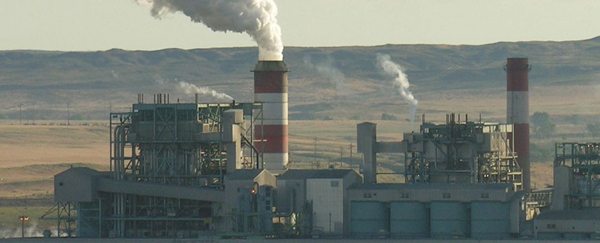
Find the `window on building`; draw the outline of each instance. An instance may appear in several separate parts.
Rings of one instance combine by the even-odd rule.
[[[481,198],[485,199],[489,198],[489,193],[482,193],[481,196]]]
[[[406,199],[409,198],[409,193],[404,192],[400,194],[400,198]]]
[[[556,227],[556,225],[554,224],[547,224],[547,228],[550,229],[555,229]]]
[[[451,198],[451,194],[449,193],[443,193],[443,195],[442,195],[444,199],[450,199]]]

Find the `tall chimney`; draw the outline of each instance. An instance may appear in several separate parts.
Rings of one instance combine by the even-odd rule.
[[[515,151],[518,157],[517,161],[523,172],[523,188],[526,192],[530,190],[530,172],[529,149],[529,112],[528,75],[530,68],[528,62],[528,58],[508,58],[506,66],[507,78],[507,123],[513,124],[514,142]]]
[[[276,170],[280,170],[284,169],[288,162],[288,70],[284,61],[260,61],[255,65],[254,76],[254,101],[263,103],[263,112],[261,124],[255,125],[255,145],[257,149],[263,153],[263,161],[265,169]]]

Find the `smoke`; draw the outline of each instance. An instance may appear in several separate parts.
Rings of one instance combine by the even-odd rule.
[[[377,54],[377,60],[379,65],[385,73],[394,77],[393,86],[402,97],[409,103],[410,107],[410,120],[414,122],[418,101],[410,91],[409,89],[410,85],[407,75],[403,72],[403,68],[398,64],[393,62],[390,56],[386,54]]]
[[[337,97],[343,95],[346,91],[346,84],[345,82],[346,78],[344,74],[340,70],[334,66],[333,61],[330,57],[323,61],[315,63],[312,60],[311,56],[308,55],[304,57],[304,64],[309,68],[315,70],[321,76],[330,81],[335,83],[336,93]]]
[[[18,225],[20,226],[15,226],[14,228],[10,229],[11,228],[6,228],[0,229],[0,239],[15,238],[21,238],[22,234],[20,224]],[[38,223],[34,220],[30,225],[26,225],[24,229],[24,236],[27,237],[43,237],[43,233],[44,229],[42,229],[38,228]],[[54,230],[50,230],[52,236],[56,236],[57,232],[55,228]]]
[[[283,59],[283,47],[281,35],[281,29],[276,18],[278,10],[274,0],[135,0],[138,4],[150,7],[152,16],[159,18],[168,13],[181,12],[192,19],[192,21],[204,24],[214,31],[246,33],[252,37],[257,42],[259,49],[259,60],[273,60],[278,61]]]
[[[110,72],[112,77],[116,80],[119,80],[120,76],[119,75],[116,71],[112,70]]]
[[[227,94],[216,91],[207,87],[199,87],[193,84],[187,82],[181,81],[179,81],[177,88],[180,91],[188,95],[192,94],[209,95],[216,98],[221,99],[233,100],[233,98]]]
[[[171,80],[162,78],[160,75],[155,75],[155,82],[161,86],[170,87],[174,88],[176,91],[187,95],[198,94],[202,96],[210,96],[217,99],[228,100],[233,100],[233,97],[224,93],[215,90],[208,87],[198,86],[188,82],[184,81],[180,81],[179,79],[175,78]]]

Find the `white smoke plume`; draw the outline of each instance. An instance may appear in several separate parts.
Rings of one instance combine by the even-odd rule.
[[[311,56],[305,56],[303,60],[305,65],[309,68],[316,70],[317,73],[329,81],[334,82],[336,90],[336,96],[341,96],[345,94],[347,90],[345,80],[346,82],[346,77],[339,69],[335,67],[333,63],[333,59],[329,57],[325,60],[320,62],[313,62]]]
[[[216,98],[221,99],[233,100],[233,97],[230,96],[224,93],[219,92],[215,90],[211,89],[207,87],[199,87],[193,84],[187,82],[181,81],[179,81],[177,88],[180,91],[188,95],[195,94],[205,95],[209,95]]]
[[[0,229],[0,239],[22,238],[22,234],[20,225],[21,224],[17,225],[13,228],[4,228]],[[30,225],[26,225],[24,228],[24,236],[27,237],[42,237],[43,235],[44,229],[39,228],[37,222],[33,221]],[[56,229],[51,229],[53,230],[50,230],[52,236],[56,236],[58,234],[57,233]]]
[[[394,77],[393,84],[394,88],[396,88],[399,94],[409,103],[410,107],[410,120],[414,122],[418,101],[414,96],[409,89],[410,85],[407,75],[403,72],[403,68],[398,64],[393,62],[390,56],[386,54],[377,54],[377,60],[379,65],[385,73]]]
[[[278,61],[283,59],[283,47],[281,35],[281,28],[277,20],[278,10],[274,0],[135,0],[138,4],[151,7],[151,14],[155,17],[159,18],[168,13],[181,12],[192,19],[192,21],[204,24],[214,31],[246,33],[252,37],[257,42],[259,49],[259,60],[271,60]]]
[[[154,80],[158,85],[164,86],[170,89],[174,88],[179,92],[183,93],[187,95],[198,94],[202,96],[210,96],[218,99],[229,100],[233,100],[233,97],[224,93],[215,90],[208,87],[198,86],[191,83],[185,81],[181,81],[177,78],[171,79],[164,79],[159,75],[155,75]]]

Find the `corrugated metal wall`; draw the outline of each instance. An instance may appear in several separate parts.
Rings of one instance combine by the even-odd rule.
[[[343,234],[343,219],[344,213],[343,206],[344,194],[343,179],[306,179],[306,191],[307,201],[311,201],[313,204],[313,229],[326,233]]]
[[[510,238],[510,205],[506,203],[496,202],[473,202],[471,205],[471,237],[479,239],[482,238],[488,239],[492,238],[499,239]]]
[[[469,236],[469,211],[466,204],[459,202],[433,202],[430,204],[431,212],[431,234],[432,238],[465,238]]]
[[[424,238],[428,237],[430,232],[429,223],[429,209],[425,203],[413,202],[392,202],[390,205],[390,236],[396,238]]]
[[[501,202],[486,201],[467,203],[451,201],[436,201],[431,203],[410,201],[393,202],[353,201],[351,205],[351,232],[354,237],[377,237],[406,238],[438,238],[445,239],[464,238],[487,239],[506,239],[511,237],[510,230],[510,222],[511,212],[509,203]]]
[[[388,230],[388,211],[384,202],[351,202],[351,231],[353,236],[358,237],[374,237],[381,234],[386,235]]]

